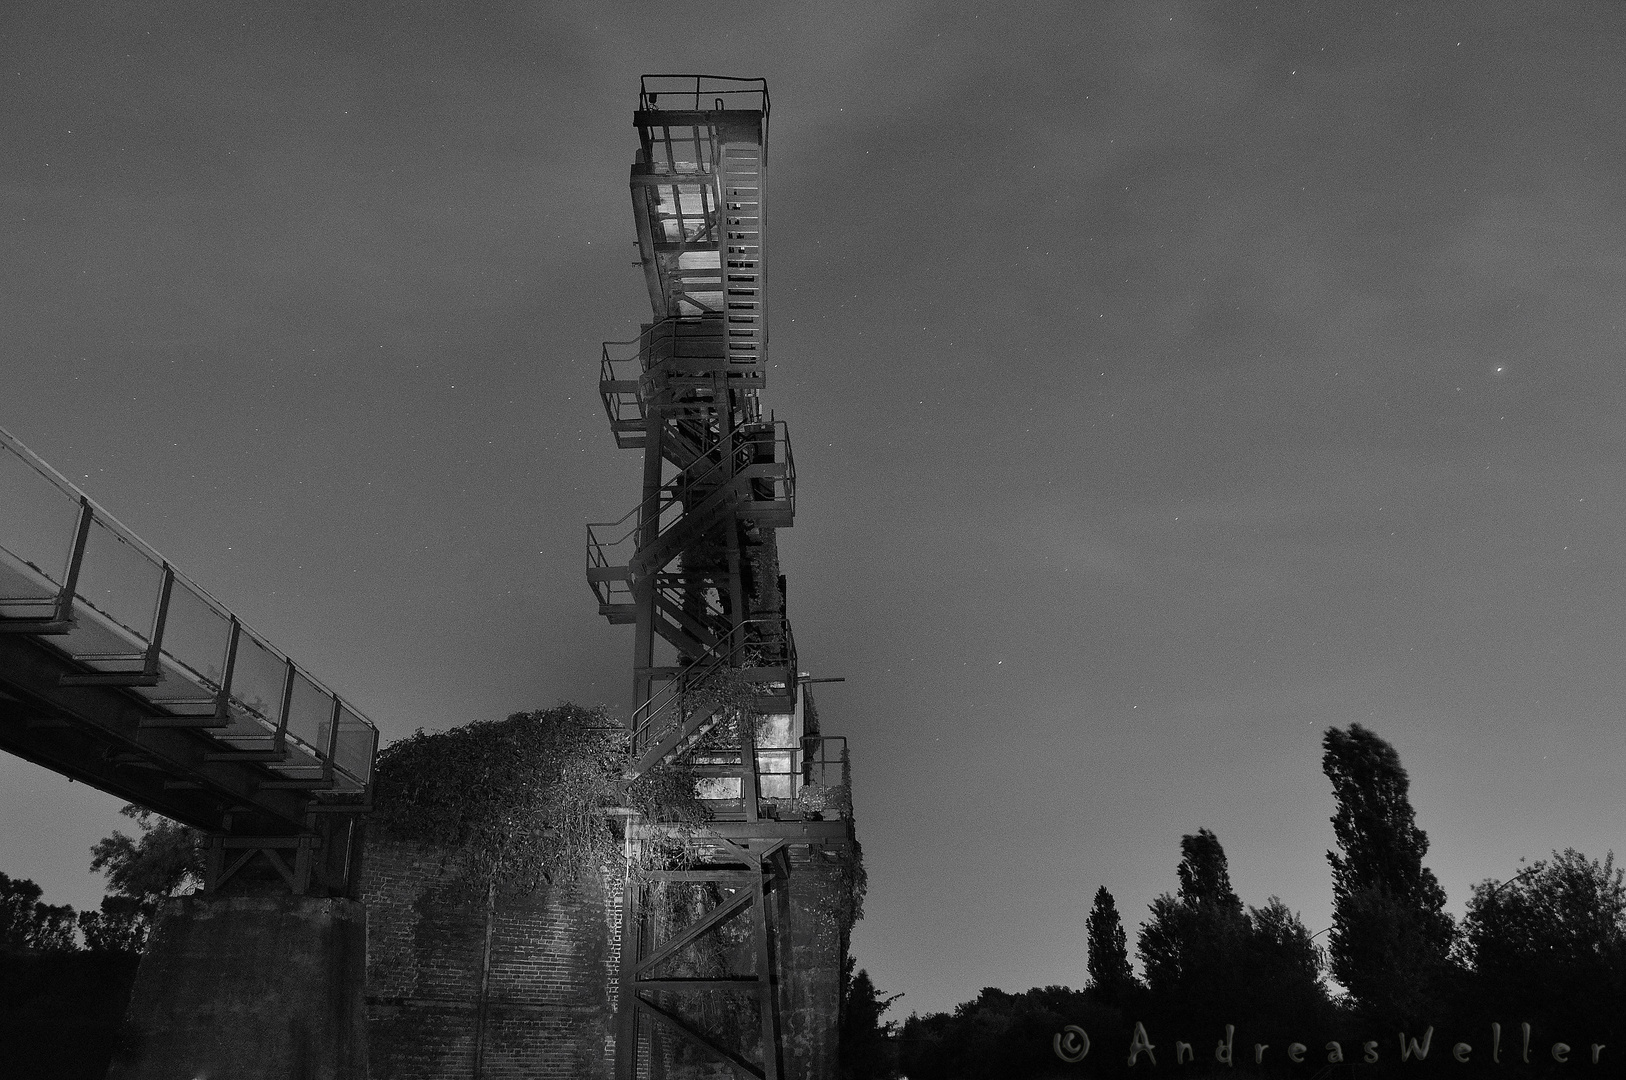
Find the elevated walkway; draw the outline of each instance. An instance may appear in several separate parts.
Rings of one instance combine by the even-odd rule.
[[[379,733],[363,715],[248,626],[10,434],[0,429],[0,638],[0,749],[220,837],[223,851],[260,838],[280,838],[292,859],[275,859],[294,885],[306,886],[345,858],[313,840],[329,831],[314,824],[316,815],[357,812],[366,806]]]

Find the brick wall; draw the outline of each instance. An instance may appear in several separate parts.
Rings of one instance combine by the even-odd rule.
[[[464,1080],[473,1076],[477,1040],[482,1059],[481,1080],[609,1077],[613,1060],[614,986],[618,958],[619,887],[596,879],[544,888],[528,896],[498,897],[492,916],[482,1035],[480,990],[488,924],[485,897],[471,893],[457,859],[425,845],[370,839],[363,861],[362,888],[368,911],[367,1001],[373,1077],[378,1080]]]

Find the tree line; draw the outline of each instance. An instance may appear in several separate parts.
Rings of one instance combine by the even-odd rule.
[[[72,906],[43,903],[41,887],[30,879],[0,875],[0,952],[55,954],[82,950],[139,956],[159,902],[198,884],[202,865],[201,835],[195,830],[133,805],[126,805],[120,813],[136,822],[140,834],[135,838],[118,831],[93,845],[91,869],[106,876],[109,887],[97,910],[75,911]]]
[[[1098,888],[1086,924],[1088,981],[1082,991],[1056,985],[1012,994],[991,987],[951,1011],[884,1023],[874,1005],[886,1003],[865,977],[859,1012],[874,1012],[874,1032],[858,1040],[866,1051],[844,1062],[845,1080],[903,1076],[916,1080],[1168,1074],[1232,1077],[1239,1073],[1306,1077],[1415,1075],[1626,1076],[1626,885],[1611,853],[1600,862],[1570,848],[1525,866],[1509,879],[1474,885],[1461,921],[1446,911],[1446,893],[1425,863],[1429,839],[1415,821],[1406,771],[1392,745],[1359,724],[1324,733],[1322,767],[1333,790],[1336,851],[1328,852],[1333,891],[1333,927],[1316,935],[1278,898],[1247,906],[1233,888],[1221,839],[1206,827],[1181,838],[1177,891],[1155,898],[1135,942],[1142,975],[1131,965],[1128,936],[1112,893]]]
[[[135,821],[139,833],[133,837],[117,831],[92,847],[92,868],[108,878],[108,891],[96,909],[76,912],[72,906],[45,903],[41,886],[29,879],[0,874],[0,1075],[43,1080],[98,1080],[105,1076],[132,989],[140,955],[159,901],[197,885],[202,864],[199,837],[195,831],[132,805],[122,812]]]

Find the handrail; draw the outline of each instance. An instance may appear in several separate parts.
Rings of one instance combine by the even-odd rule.
[[[681,700],[693,686],[723,667],[741,650],[742,645],[737,639],[739,630],[744,624],[739,625],[725,637],[686,665],[655,694],[634,709],[629,725],[635,746],[639,736],[648,730],[654,719],[662,713],[673,700]]]
[[[770,626],[780,628],[786,647],[785,665],[794,671],[796,659],[789,621],[775,616],[745,620],[735,625],[727,635],[684,667],[648,700],[636,707],[629,722],[633,745],[637,746],[640,737],[650,729],[655,719],[664,713],[674,701],[681,702],[695,685],[727,665],[741,653],[754,648],[761,648],[764,642],[746,640],[745,629],[751,626]]]
[[[644,404],[652,392],[647,383],[660,367],[676,359],[679,325],[702,325],[705,318],[692,316],[669,316],[644,329],[635,339],[605,341],[601,343],[600,390],[607,416],[613,426],[626,421],[636,409],[635,419],[642,421]],[[760,382],[760,371],[746,370],[746,366],[721,354],[712,358],[693,358],[715,360],[715,367],[707,371],[721,371],[732,380],[753,379]],[[725,330],[721,317],[716,317],[716,342],[722,348]],[[672,355],[655,359],[655,354],[663,343],[670,348]],[[624,370],[636,364],[636,371]],[[612,347],[616,347],[618,355],[612,355]]]
[[[684,587],[681,583],[673,584],[670,579],[663,583],[657,575],[656,590],[657,598],[675,608],[683,608],[686,600]],[[726,615],[720,599],[714,599],[708,590],[700,595],[700,615],[706,619],[719,619]]]
[[[771,494],[787,503],[794,513],[794,467],[790,460],[788,433],[783,424],[772,422],[741,427],[733,455],[723,455],[714,460],[708,455],[697,460],[651,496],[643,500],[614,522],[588,522],[584,570],[592,591],[601,605],[615,605],[617,591],[625,593],[624,602],[633,603],[628,584],[617,590],[616,582],[624,579],[613,572],[623,567],[630,568],[644,545],[638,542],[652,500],[655,519],[660,522],[673,507],[686,502],[696,488],[711,484],[712,474],[733,461],[735,466],[703,496],[702,501],[725,489],[746,468],[763,463],[754,459],[761,442],[751,436],[766,430],[773,432],[774,465],[779,465],[783,457],[784,474],[766,478],[779,489]],[[655,546],[685,522],[690,507],[659,527],[651,546]],[[699,476],[684,480],[686,473],[699,468],[703,462],[711,462]]]
[[[613,547],[636,535],[645,520],[644,512],[653,501],[657,519],[673,506],[683,501],[691,489],[710,479],[713,472],[730,462],[730,456],[724,455],[720,460],[702,459],[689,467],[694,468],[703,461],[709,462],[709,466],[700,476],[684,481],[685,469],[655,492],[641,501],[615,522],[595,522],[587,524],[591,536],[595,528],[613,529],[626,524],[630,518],[636,518],[626,531],[614,540],[599,543],[603,546]],[[664,535],[680,521],[680,517],[659,530],[657,537]],[[731,469],[728,476],[732,476],[737,469]],[[718,489],[724,485],[725,480],[717,484]],[[738,456],[738,448],[733,456]]]
[[[765,430],[771,431],[776,460],[782,445],[784,449],[786,498],[793,502],[794,472],[790,457],[788,430],[782,422],[770,421],[752,424],[736,430],[733,454],[722,454],[714,460],[708,455],[699,459],[615,521],[587,523],[589,545],[588,567],[595,567],[593,556],[596,548],[600,560],[596,565],[604,567],[612,565],[603,554],[603,549],[619,547],[638,535],[653,505],[654,518],[658,521],[673,507],[686,501],[696,487],[706,486],[713,481],[713,474],[728,465],[727,472],[704,497],[721,489],[742,470],[756,464],[755,453],[760,441],[751,437]],[[680,515],[659,528],[655,538],[657,542],[681,524],[686,515]],[[624,529],[621,534],[611,539],[600,540],[597,530]],[[708,466],[696,477],[687,477],[687,473],[698,468],[703,462]]]
[[[641,75],[638,112],[663,112],[660,98],[673,95],[680,99],[679,110],[687,104],[689,111],[703,112],[726,109],[738,106],[737,98],[757,95],[759,107],[754,110],[761,113],[761,141],[764,165],[767,161],[768,135],[771,106],[766,79],[696,74],[665,73]],[[693,80],[693,89],[686,86],[657,87],[651,85],[651,80]],[[728,84],[750,84],[747,88],[707,86],[706,82]]]
[[[600,380],[601,394],[608,418],[613,426],[623,420],[622,409],[627,402],[626,395],[631,394],[631,402],[641,405],[641,397],[637,389],[638,379],[618,379],[615,364],[625,364],[638,359],[638,355],[612,360],[609,349],[613,345],[639,345],[642,353],[641,337],[627,341],[607,341],[602,343]],[[623,389],[606,391],[602,388],[607,384],[631,382],[635,388],[630,391]],[[638,418],[642,419],[641,407]]]
[[[693,95],[692,111],[704,111],[702,97],[713,97],[712,105],[718,100],[745,95],[759,95],[764,122],[771,111],[766,79],[684,73],[643,74],[640,79],[639,111],[660,111],[658,100],[661,96],[676,96]],[[650,81],[659,79],[694,80],[694,90],[667,88],[651,88]],[[703,86],[703,80],[722,83],[752,84],[749,88],[732,89]]]
[[[850,769],[845,736],[803,736],[791,744],[755,744],[751,747],[759,800],[802,812],[817,811],[818,817],[852,817]],[[744,754],[739,748],[709,749],[695,759],[700,776],[712,781],[746,780]],[[699,791],[701,799],[731,803],[740,797],[733,791],[714,787]]]

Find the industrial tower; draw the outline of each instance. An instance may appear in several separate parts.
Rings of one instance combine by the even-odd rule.
[[[588,525],[587,576],[605,618],[634,627],[631,776],[666,763],[688,767],[712,816],[698,843],[698,865],[631,875],[623,882],[615,1076],[620,1080],[679,1076],[703,1060],[727,1062],[737,1076],[767,1079],[835,1075],[837,991],[856,860],[843,740],[821,736],[791,632],[775,537],[795,516],[795,474],[786,425],[763,411],[768,349],[764,231],[769,101],[765,80],[691,75],[643,76],[634,123],[640,142],[630,179],[637,242],[654,317],[635,340],[603,345],[600,389],[617,447],[643,451],[642,500],[619,521]],[[661,841],[661,824],[628,819],[628,848]]]

